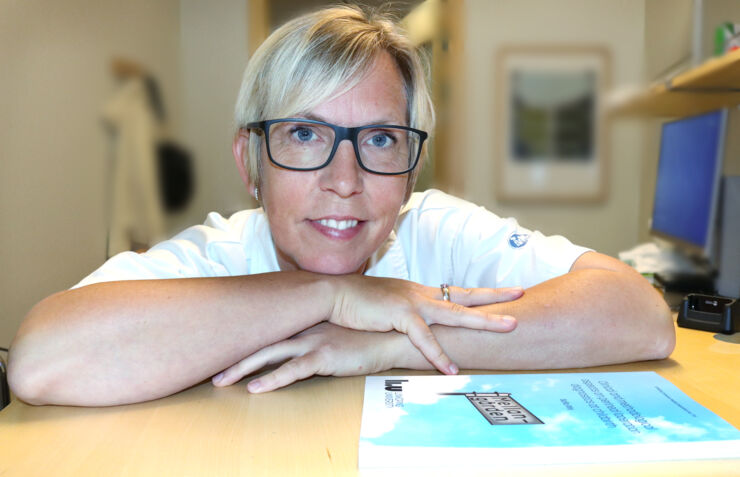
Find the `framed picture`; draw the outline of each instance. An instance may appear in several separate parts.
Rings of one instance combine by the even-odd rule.
[[[496,197],[501,202],[596,202],[605,199],[607,192],[607,161],[604,120],[600,112],[610,74],[608,50],[598,47],[584,47],[529,46],[503,48],[497,56],[496,67],[497,92],[496,97]]]

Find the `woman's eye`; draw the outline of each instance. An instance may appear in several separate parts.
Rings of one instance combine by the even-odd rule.
[[[379,133],[372,136],[369,141],[370,145],[377,147],[386,147],[390,146],[393,141],[393,138],[387,134],[383,133]]]
[[[300,141],[304,142],[309,141],[313,139],[315,135],[313,131],[309,129],[304,127],[303,127],[293,129],[293,136],[297,138]]]

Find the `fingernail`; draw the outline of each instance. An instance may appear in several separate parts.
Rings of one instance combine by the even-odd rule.
[[[451,363],[448,368],[450,374],[458,374],[459,370],[459,368],[453,363]]]
[[[516,319],[512,316],[510,316],[506,315],[502,317],[501,320],[504,324],[511,325],[516,323]]]
[[[525,290],[520,286],[515,286],[517,287],[512,287],[508,289],[513,293],[521,293]]]
[[[214,383],[218,383],[222,380],[224,376],[224,372],[220,372],[212,378],[212,379]]]
[[[249,392],[259,392],[262,387],[262,382],[261,384],[260,380],[256,379],[248,383],[247,387]]]

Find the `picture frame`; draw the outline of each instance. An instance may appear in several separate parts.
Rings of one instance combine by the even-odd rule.
[[[602,202],[607,196],[608,162],[605,120],[602,104],[610,81],[610,56],[607,49],[599,46],[568,46],[535,45],[503,47],[498,53],[495,63],[496,72],[495,117],[495,185],[496,199],[500,202]]]

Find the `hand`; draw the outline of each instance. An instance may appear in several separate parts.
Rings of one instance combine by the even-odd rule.
[[[275,343],[262,349],[231,366],[218,375],[220,379],[213,378],[213,385],[220,387],[230,385],[250,374],[266,366],[288,360],[284,364],[275,370],[249,383],[248,390],[254,393],[272,391],[313,375],[330,375],[339,376],[360,375],[378,372],[392,368],[391,354],[385,345],[395,334],[377,333],[352,330],[325,322],[322,322],[289,339]]]
[[[340,278],[338,291],[333,309],[327,321],[349,329],[384,332],[394,330],[405,334],[432,365],[445,374],[456,374],[458,369],[444,352],[428,326],[434,324],[498,332],[507,332],[516,328],[516,321],[512,316],[499,315],[472,307],[513,300],[520,297],[524,292],[520,287],[503,289],[481,288],[464,289],[457,287],[449,287],[451,302],[442,301],[441,290],[437,287],[430,287],[406,280],[370,277],[359,275],[345,275]]]

